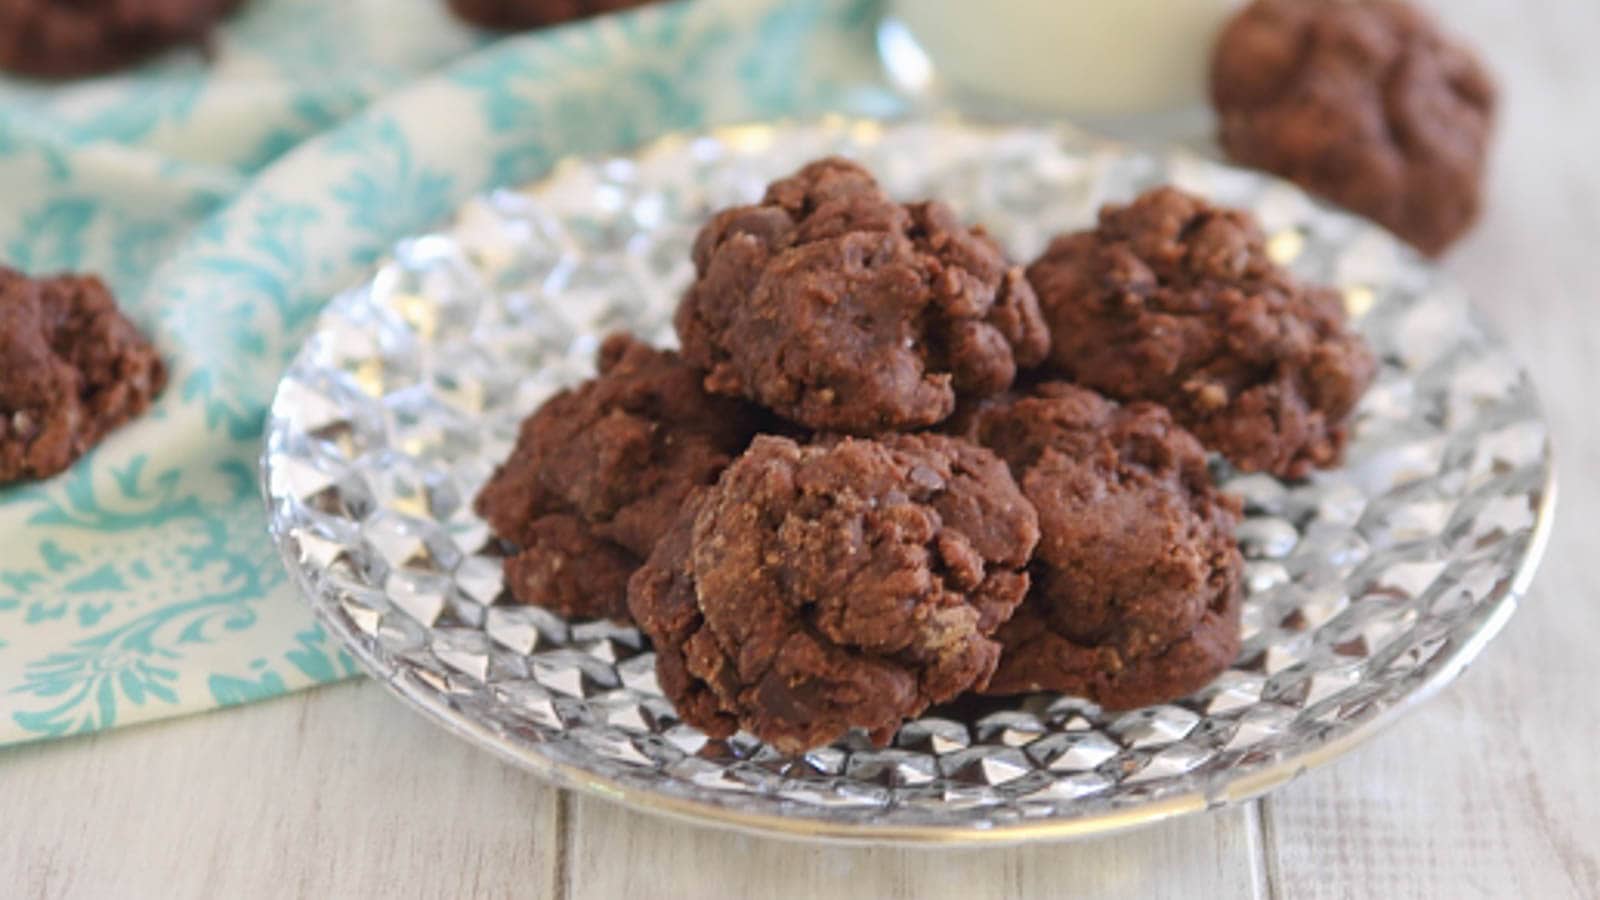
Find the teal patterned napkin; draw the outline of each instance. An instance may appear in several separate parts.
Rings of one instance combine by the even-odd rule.
[[[450,21],[440,0],[254,0],[221,34],[213,61],[175,56],[130,75],[57,88],[0,83],[0,256],[32,273],[81,268],[106,274],[132,315],[151,330],[174,369],[173,381],[150,415],[122,430],[64,476],[0,494],[0,744],[79,733],[263,698],[348,676],[355,670],[294,595],[267,537],[255,476],[262,414],[276,377],[329,296],[357,279],[395,239],[429,228],[473,192],[534,178],[564,155],[624,148],[660,133],[721,122],[841,109],[883,112],[893,103],[874,87],[873,0],[690,0],[508,39],[463,57],[485,38]],[[417,81],[411,75],[456,62]]]

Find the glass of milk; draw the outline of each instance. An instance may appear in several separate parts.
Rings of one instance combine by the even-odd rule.
[[[888,14],[878,30],[879,47],[886,69],[899,86],[916,95],[939,97],[976,110],[1065,115],[1118,132],[1129,123],[1147,122],[1203,111],[1210,51],[1221,24],[1243,0],[994,0],[985,4],[966,0],[890,0]]]

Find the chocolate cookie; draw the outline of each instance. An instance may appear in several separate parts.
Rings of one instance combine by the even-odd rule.
[[[1085,697],[1112,711],[1148,706],[1179,699],[1205,686],[1231,665],[1239,653],[1241,598],[1237,593],[1225,597],[1220,608],[1208,607],[1197,626],[1185,637],[1158,654],[1125,659],[1112,648],[1087,646],[1064,637],[1031,604],[1025,604],[995,635],[1004,647],[1001,663],[986,690],[989,694],[1017,694],[1045,690]]]
[[[693,488],[712,484],[725,465],[744,448],[756,431],[759,416],[740,401],[707,396],[700,387],[701,375],[670,352],[655,350],[625,334],[608,337],[599,351],[599,377],[554,396],[523,422],[515,449],[480,492],[475,507],[497,536],[520,548],[506,563],[506,584],[515,598],[572,616],[626,618],[626,580],[674,520]]]
[[[1031,288],[982,230],[963,228],[948,208],[937,202],[903,205],[891,201],[866,170],[849,161],[825,158],[770,186],[761,204],[722,211],[701,230],[693,251],[698,277],[679,307],[675,323],[688,361],[709,371],[706,387],[715,393],[747,397],[806,427],[863,435],[932,425],[952,414],[958,394],[980,396],[1006,390],[1019,368],[1040,363],[1048,350],[1048,335]]]
[[[717,737],[741,727],[788,753],[827,743],[856,726],[883,742],[903,720],[988,681],[1000,651],[990,636],[1027,593],[1026,563],[1038,536],[1037,517],[998,458],[974,444],[940,435],[895,435],[880,441],[850,438],[805,447],[780,437],[759,437],[685,516],[630,582],[629,601],[634,617],[656,646],[659,683],[685,720]]]
[[[61,472],[115,428],[145,411],[166,382],[166,368],[153,347],[120,312],[105,285],[97,277],[67,275],[33,280],[11,269],[0,268],[0,484],[26,479],[42,479]]]
[[[203,43],[217,23],[239,6],[239,0],[11,0],[0,0],[0,69],[34,77],[67,78],[107,72],[129,66],[153,54],[178,45]]]
[[[1219,141],[1233,160],[1285,176],[1312,191],[1383,224],[1428,254],[1442,253],[1477,217],[1496,100],[1493,83],[1474,53],[1444,37],[1430,18],[1410,4],[1385,0],[1356,3],[1315,0],[1258,0],[1239,12],[1221,33],[1212,61],[1211,92],[1220,123]]]
[[[1121,407],[1088,390],[1062,383],[1045,383],[1026,395],[977,409],[967,423],[972,437],[1004,458],[1039,516],[1041,538],[1029,569],[1033,585],[1023,606],[996,634],[1004,649],[989,694],[1052,690],[1086,696],[1112,710],[1178,698],[1204,684],[1227,666],[1237,652],[1241,557],[1233,537],[1238,505],[1214,489],[1201,445],[1157,404],[1137,403]]]
[[[1268,258],[1260,232],[1247,213],[1209,205],[1202,200],[1165,186],[1148,192],[1128,205],[1102,208],[1097,229],[1059,236],[1027,271],[1053,332],[1052,365],[1071,380],[1122,401],[1152,400],[1169,408],[1174,418],[1241,469],[1296,478],[1339,461],[1347,436],[1346,421],[1375,373],[1375,359],[1363,340],[1347,328],[1340,296],[1332,290],[1301,285]]]
[[[596,15],[644,5],[653,0],[449,0],[449,5],[454,14],[466,21],[485,28],[508,31],[526,30],[555,25]]]

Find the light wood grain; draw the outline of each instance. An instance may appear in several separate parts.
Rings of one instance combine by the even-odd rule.
[[[0,898],[455,897],[555,896],[558,792],[459,741],[402,708],[376,683],[343,685],[222,713],[0,753]]]
[[[863,849],[809,846],[740,836],[641,817],[606,802],[584,798],[575,803],[571,841],[573,900],[630,897],[673,898],[732,897],[766,900],[770,898],[966,898],[984,900],[1013,897],[1136,898],[1264,898],[1265,888],[1254,808],[1245,808],[1088,842],[1004,850]]]

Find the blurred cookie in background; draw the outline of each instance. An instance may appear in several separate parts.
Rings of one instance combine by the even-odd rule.
[[[64,470],[117,427],[145,411],[166,383],[166,367],[153,346],[120,311],[106,286],[95,276],[65,275],[35,279],[0,266],[0,486],[16,481],[47,478]]]
[[[1494,84],[1475,53],[1445,36],[1429,16],[1404,2],[1329,3],[1317,0],[1257,0],[1238,13],[1224,29],[1214,49],[1210,92],[1219,119],[1219,143],[1233,161],[1284,176],[1312,192],[1379,222],[1425,253],[1436,257],[1458,239],[1477,218],[1496,101]]]
[[[653,0],[449,0],[450,9],[461,19],[484,28],[508,31],[535,29],[644,5]]]
[[[173,46],[203,46],[217,23],[242,5],[243,0],[0,0],[0,70],[36,78],[65,79],[105,73],[125,68]]]

